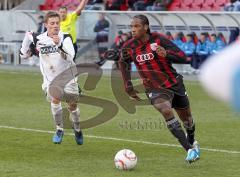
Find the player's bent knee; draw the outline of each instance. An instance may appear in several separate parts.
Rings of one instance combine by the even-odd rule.
[[[68,103],[68,109],[71,111],[73,111],[77,109],[77,103]]]
[[[171,109],[171,103],[170,102],[165,100],[161,100],[158,99],[154,102],[153,106],[158,110],[161,112],[163,111],[161,110],[167,109]]]
[[[52,102],[51,103],[51,107],[52,113],[55,117],[55,115],[61,114],[62,108],[61,103],[60,102],[56,104]]]
[[[177,112],[185,117],[192,117],[191,110],[190,111],[189,107],[182,109],[178,108],[176,109],[175,107],[175,109]]]
[[[168,102],[163,102],[165,103],[160,103],[154,104],[154,106],[160,113],[161,111],[161,113],[163,116],[168,118],[173,116],[173,114],[171,106]]]
[[[166,118],[170,118],[173,117],[173,113],[171,108],[164,108],[166,109],[161,109],[161,111],[162,115]]]
[[[59,99],[52,98],[51,103],[56,104],[60,104],[61,101],[57,100]]]

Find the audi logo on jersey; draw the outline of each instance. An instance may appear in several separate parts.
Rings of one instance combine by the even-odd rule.
[[[147,61],[152,60],[154,59],[154,55],[151,53],[146,53],[148,54],[144,54],[138,55],[136,56],[136,60],[140,63]]]

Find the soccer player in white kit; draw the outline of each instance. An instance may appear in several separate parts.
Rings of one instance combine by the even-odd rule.
[[[56,132],[53,137],[53,143],[57,144],[61,144],[63,137],[64,133],[63,124],[63,115],[61,103],[60,99],[56,98],[51,95],[50,96],[49,87],[53,80],[62,73],[71,67],[75,66],[73,59],[75,53],[72,40],[69,34],[60,31],[60,17],[58,13],[49,11],[45,17],[45,25],[48,30],[44,33],[39,35],[35,35],[31,32],[27,32],[23,41],[22,46],[20,50],[20,56],[23,58],[29,58],[29,46],[32,42],[35,45],[36,49],[39,53],[40,63],[40,69],[43,76],[43,81],[42,88],[47,95],[50,100],[51,104],[51,111],[55,122],[56,128]],[[82,132],[80,128],[80,111],[77,105],[77,99],[71,99],[67,101],[68,107],[72,120],[76,143],[79,145],[83,145],[83,136]],[[73,74],[72,78],[74,78],[64,86],[64,93],[70,94],[75,96],[75,98],[79,96],[77,80]]]

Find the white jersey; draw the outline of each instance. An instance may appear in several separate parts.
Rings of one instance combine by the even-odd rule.
[[[21,56],[22,58],[26,58],[28,54],[29,49],[29,45],[33,42],[39,52],[40,64],[40,69],[43,76],[43,83],[42,88],[45,90],[53,80],[54,78],[75,64],[73,60],[74,55],[75,53],[73,45],[72,40],[69,34],[60,31],[58,35],[60,39],[60,41],[58,45],[56,45],[53,41],[53,39],[48,36],[46,32],[42,34],[34,36],[32,32],[27,32],[23,41],[22,46],[20,50]],[[76,82],[73,80],[69,82]]]

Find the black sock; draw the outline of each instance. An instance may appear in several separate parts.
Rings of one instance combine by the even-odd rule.
[[[185,130],[186,128],[187,135],[187,139],[192,146],[195,140],[194,136],[195,137],[194,133],[195,131],[195,125],[194,121],[190,127],[188,123],[186,123],[188,124],[184,123]]]
[[[177,138],[179,142],[183,147],[186,151],[187,151],[192,148],[188,141],[184,132],[181,126],[181,125],[177,119],[173,117],[173,118],[166,121],[168,129],[170,130],[173,135]]]

